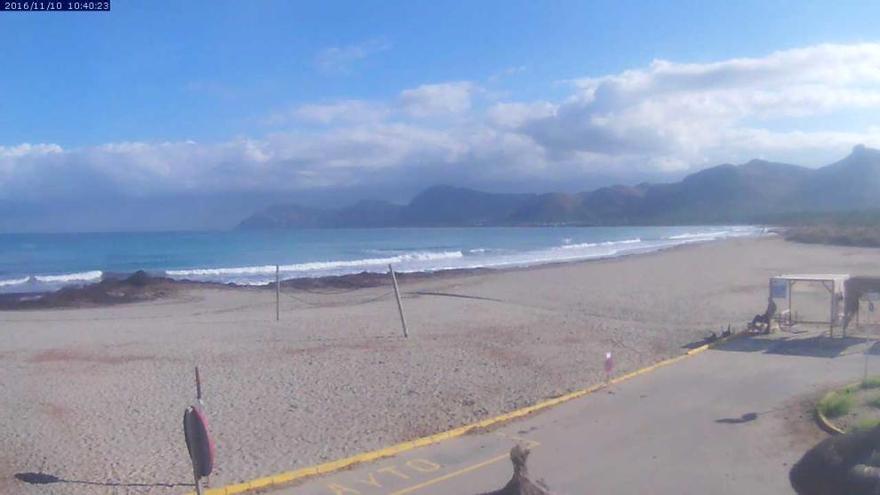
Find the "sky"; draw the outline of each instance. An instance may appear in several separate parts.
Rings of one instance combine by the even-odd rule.
[[[880,41],[880,2],[740,1],[736,2],[438,1],[395,0],[346,2],[113,0],[111,13],[0,13],[0,231],[213,229],[230,227],[255,209],[279,201],[325,206],[351,203],[363,197],[405,201],[422,188],[441,182],[496,191],[580,191],[615,183],[673,180],[708,166],[760,158],[816,167],[844,157],[856,143],[880,147]]]

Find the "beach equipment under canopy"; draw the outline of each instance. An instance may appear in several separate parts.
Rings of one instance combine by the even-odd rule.
[[[789,323],[826,323],[830,325],[830,332],[833,337],[834,327],[841,323],[843,314],[842,307],[846,292],[846,281],[850,279],[850,274],[782,274],[770,278],[769,287],[770,297],[774,299],[784,299],[788,301],[787,312]],[[793,306],[792,287],[799,282],[821,283],[829,293],[829,315],[827,320],[798,320],[792,310]]]

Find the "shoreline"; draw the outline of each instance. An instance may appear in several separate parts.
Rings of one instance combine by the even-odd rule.
[[[55,291],[10,293],[0,294],[0,311],[21,311],[51,309],[74,309],[104,307],[162,300],[173,297],[183,291],[193,289],[223,289],[245,291],[274,290],[275,283],[255,284],[238,284],[173,278],[161,275],[153,275],[141,270],[130,273],[109,273],[99,282],[64,287]],[[780,234],[772,233],[752,237],[726,238],[684,243],[646,251],[581,259],[552,261],[528,265],[496,267],[453,268],[428,271],[395,272],[399,281],[408,283],[430,280],[440,280],[497,273],[528,271],[550,267],[574,265],[648,256],[676,250],[710,244],[729,242],[739,239],[759,240],[777,238]],[[388,273],[362,271],[358,273],[281,279],[281,288],[308,291],[324,289],[356,290],[392,286]]]
[[[119,281],[142,269],[151,277],[191,283],[237,286],[262,286],[274,284],[278,267],[282,279],[297,285],[311,285],[299,279],[322,279],[319,285],[373,285],[369,274],[386,272],[390,263],[399,274],[454,272],[481,269],[496,270],[630,255],[699,242],[758,236],[767,231],[761,226],[695,227],[675,226],[671,227],[610,229],[556,229],[534,236],[519,229],[499,232],[466,233],[454,230],[447,233],[410,231],[390,236],[379,231],[352,237],[306,235],[295,232],[281,233],[269,238],[227,238],[223,236],[174,236],[152,240],[148,251],[138,250],[138,237],[120,239],[121,246],[101,244],[107,241],[86,236],[55,254],[49,240],[34,241],[25,263],[15,262],[17,250],[0,260],[0,293],[6,300],[35,299],[59,290],[89,287],[110,280]]]
[[[40,471],[64,479],[144,485],[143,494],[174,495],[173,484],[192,478],[180,432],[180,414],[193,398],[192,368],[198,364],[218,454],[214,482],[223,485],[317,464],[471,424],[604,381],[605,352],[613,352],[615,373],[624,374],[678,354],[731,324],[736,331],[766,306],[768,276],[783,272],[819,271],[879,275],[875,249],[798,245],[775,237],[714,242],[631,256],[406,281],[402,297],[410,338],[403,338],[395,297],[388,286],[350,290],[283,291],[277,322],[274,291],[259,287],[246,290],[194,285],[159,303],[118,305],[63,311],[0,312],[0,370],[6,395],[17,398],[0,412],[0,492],[36,495],[41,487],[16,481],[15,473]],[[95,485],[65,485],[70,495],[92,495]],[[120,403],[129,405],[125,415],[114,414]],[[817,309],[827,311],[824,298]]]

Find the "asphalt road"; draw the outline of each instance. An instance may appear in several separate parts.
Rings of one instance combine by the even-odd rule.
[[[556,494],[771,494],[792,493],[787,477],[790,466],[824,435],[814,424],[806,401],[830,386],[860,380],[869,343],[856,339],[829,338],[813,334],[783,334],[769,338],[742,338],[612,387],[489,431],[458,438],[271,492],[275,494],[366,495],[473,495],[503,487],[511,475],[508,451],[517,440],[533,448],[528,465],[532,478],[542,478]],[[880,357],[870,355],[869,367],[880,374]]]

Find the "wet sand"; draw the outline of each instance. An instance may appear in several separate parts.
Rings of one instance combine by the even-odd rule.
[[[524,406],[602,380],[604,352],[613,351],[618,374],[682,352],[683,347],[731,324],[738,328],[764,308],[768,275],[784,272],[838,272],[880,276],[880,250],[795,244],[775,238],[725,241],[624,258],[515,270],[402,280],[409,339],[402,339],[396,304],[387,284],[368,288],[286,287],[281,297],[281,322],[275,322],[274,291],[197,286],[182,288],[167,298],[148,302],[90,308],[0,312],[0,493],[182,493],[192,481],[181,429],[182,411],[194,399],[193,366],[199,364],[218,457],[212,485],[221,485],[330,460],[439,431]],[[64,480],[50,485],[31,485],[13,478],[23,472],[43,472]]]

